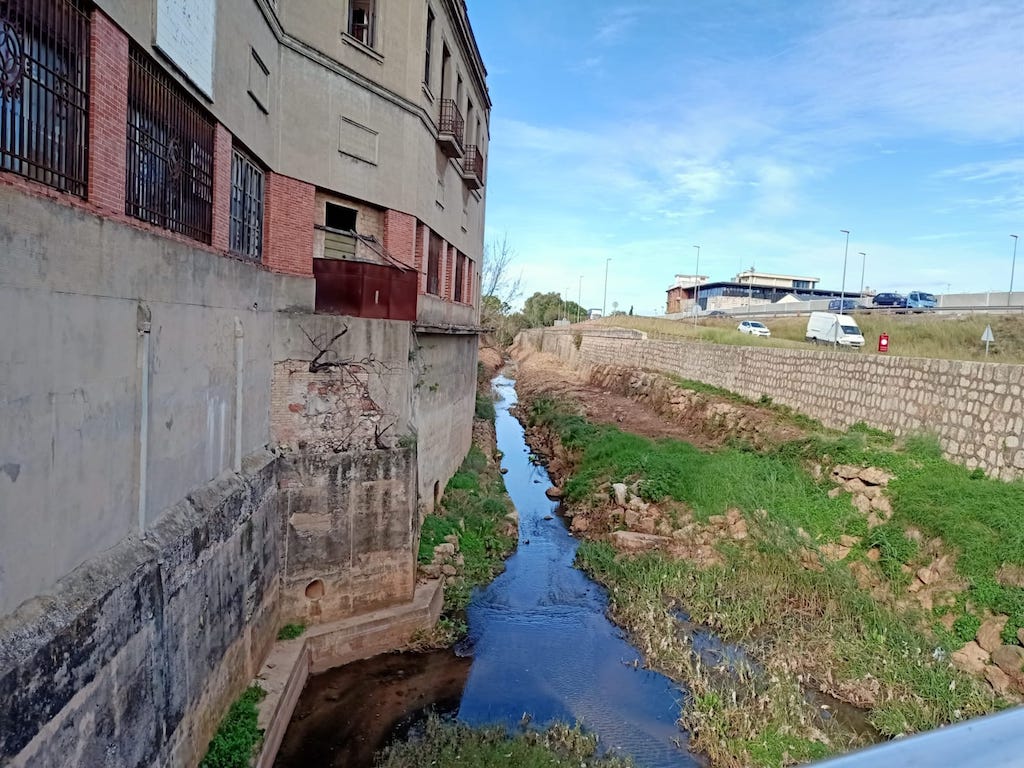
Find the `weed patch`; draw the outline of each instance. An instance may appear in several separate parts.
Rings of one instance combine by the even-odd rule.
[[[301,623],[288,623],[280,628],[277,635],[277,640],[281,641],[294,639],[299,637],[305,632],[306,626]]]
[[[576,726],[556,725],[545,731],[526,731],[512,735],[499,726],[476,729],[457,723],[446,723],[433,716],[427,723],[422,739],[390,746],[379,756],[376,765],[380,768],[421,768],[425,766],[465,766],[475,768],[578,768],[585,765],[594,768],[630,768],[631,762],[614,757],[598,757],[597,740]]]
[[[228,713],[221,722],[217,732],[211,741],[206,754],[200,764],[200,768],[248,768],[255,751],[262,742],[263,731],[257,727],[257,704],[267,694],[258,685],[251,685],[231,707]]]

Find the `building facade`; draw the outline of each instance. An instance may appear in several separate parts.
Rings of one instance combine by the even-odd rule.
[[[473,413],[490,108],[485,69],[461,0],[0,0],[0,351],[0,722],[0,763],[15,765],[194,765],[220,715],[258,667],[282,620],[325,621],[412,599],[419,523],[469,449]]]

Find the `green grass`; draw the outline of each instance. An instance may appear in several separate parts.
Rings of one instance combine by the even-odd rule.
[[[843,433],[820,430],[761,453],[733,445],[708,454],[678,440],[652,440],[586,421],[571,405],[546,398],[529,404],[529,422],[551,430],[570,451],[576,469],[564,486],[568,503],[586,506],[607,482],[637,482],[640,495],[669,509],[666,499],[687,504],[699,520],[739,507],[756,533],[747,547],[728,542],[718,545],[726,565],[702,569],[658,556],[620,558],[605,544],[583,543],[578,562],[610,589],[614,614],[650,661],[691,685],[694,694],[682,719],[717,765],[781,766],[788,760],[810,760],[857,743],[848,733],[821,737],[821,726],[798,694],[797,672],[829,681],[835,691],[876,685],[869,721],[884,736],[925,730],[1000,708],[985,684],[952,668],[943,654],[972,638],[986,609],[1011,616],[1003,637],[1011,643],[1024,619],[1024,589],[998,585],[995,573],[1002,564],[1024,565],[1024,483],[1005,483],[944,461],[934,436],[917,435],[901,440],[861,424]],[[931,562],[932,555],[906,533],[913,526],[927,539],[939,536],[967,587],[953,606],[941,606],[934,615],[882,600],[860,588],[846,564],[826,562],[823,573],[803,568],[796,553],[809,543],[796,535],[801,527],[818,546],[847,534],[862,538],[850,558],[861,561],[871,547],[879,550],[878,572],[890,581],[894,596],[903,593],[914,569]],[[741,687],[705,673],[678,642],[670,608],[683,605],[695,620],[713,628],[725,639],[746,644],[769,666],[765,678],[750,677]],[[890,521],[869,531],[865,517],[853,508],[848,493],[829,499],[830,480],[813,478],[808,467],[839,463],[881,467],[895,474],[887,490],[895,512]],[[934,618],[951,609],[957,615],[952,632],[938,625]]]
[[[251,685],[231,707],[228,713],[221,722],[217,732],[211,741],[206,754],[200,764],[200,768],[248,768],[255,751],[262,742],[263,731],[257,727],[257,704],[267,694],[258,685]]]
[[[476,396],[475,407],[475,418],[487,421],[494,421],[496,414],[494,401],[485,394],[478,392]]]
[[[295,639],[299,637],[305,632],[306,626],[301,623],[288,623],[280,628],[277,635],[277,640],[281,641]]]
[[[942,314],[882,314],[875,312],[854,315],[867,341],[863,350],[839,350],[853,354],[877,354],[877,338],[883,332],[890,334],[890,355],[1014,363],[1024,363],[1024,315],[981,315],[953,316]],[[751,337],[736,331],[737,318],[704,318],[694,327],[692,321],[679,321],[640,317],[618,316],[598,321],[603,324],[632,328],[646,332],[651,338],[696,340],[718,344],[812,349],[805,340],[807,317],[778,317],[765,320],[773,335],[766,339]],[[980,340],[985,328],[990,323],[997,341],[986,358],[985,346]]]
[[[512,508],[496,465],[488,465],[487,458],[478,446],[473,445],[458,471],[449,482],[441,501],[432,514],[426,516],[421,529],[418,556],[419,563],[428,564],[433,560],[434,547],[444,542],[446,536],[455,534],[459,539],[459,549],[465,561],[460,578],[447,582],[445,598],[445,610],[448,616],[462,611],[468,603],[473,587],[489,582],[502,568],[504,560],[514,547],[514,539],[504,534],[505,518]]]

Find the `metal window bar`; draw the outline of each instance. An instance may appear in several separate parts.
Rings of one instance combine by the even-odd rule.
[[[81,197],[87,194],[88,55],[90,28],[86,4],[75,0],[0,0],[0,168]]]
[[[471,171],[482,184],[483,178],[483,157],[477,145],[468,145],[465,149],[465,153],[462,162],[465,169]]]
[[[253,161],[236,149],[232,155],[232,185],[230,218],[229,247],[235,253],[257,261],[261,259],[264,197],[264,173]]]
[[[126,189],[126,214],[206,243],[211,242],[212,220],[212,167],[214,131],[213,121],[194,103],[191,97],[142,50],[133,44],[130,54],[127,135]]]

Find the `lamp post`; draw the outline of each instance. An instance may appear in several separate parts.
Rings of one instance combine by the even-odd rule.
[[[841,292],[840,313],[842,315],[845,299],[845,284],[848,250],[848,246],[850,231],[848,230],[839,230],[846,235],[846,239],[844,249],[844,258],[842,282]]]
[[[608,275],[608,270],[611,259],[610,257],[606,259],[606,265],[604,287],[604,296],[602,306],[602,317],[606,316],[607,295]]]
[[[581,308],[581,303],[582,281],[583,277],[584,276],[580,275],[579,280],[578,294],[577,311],[577,322],[580,322]]]
[[[696,267],[694,301],[694,328],[697,324],[697,317],[700,310],[699,303],[699,294],[700,278],[699,271],[700,255],[701,245],[693,245],[697,252]]]
[[[751,264],[750,271],[748,277],[748,294],[747,315],[749,315],[751,311],[752,299],[752,291],[753,277],[755,266]]]
[[[863,300],[864,288],[865,267],[866,263],[866,252],[858,252],[862,257],[862,269],[860,289],[860,299]]]
[[[1016,250],[1018,237],[1015,233],[1010,235],[1014,242],[1013,247],[1013,255],[1012,259],[1009,291],[1008,300],[1008,307],[1012,302],[1013,284],[1014,278],[1015,266]]]

